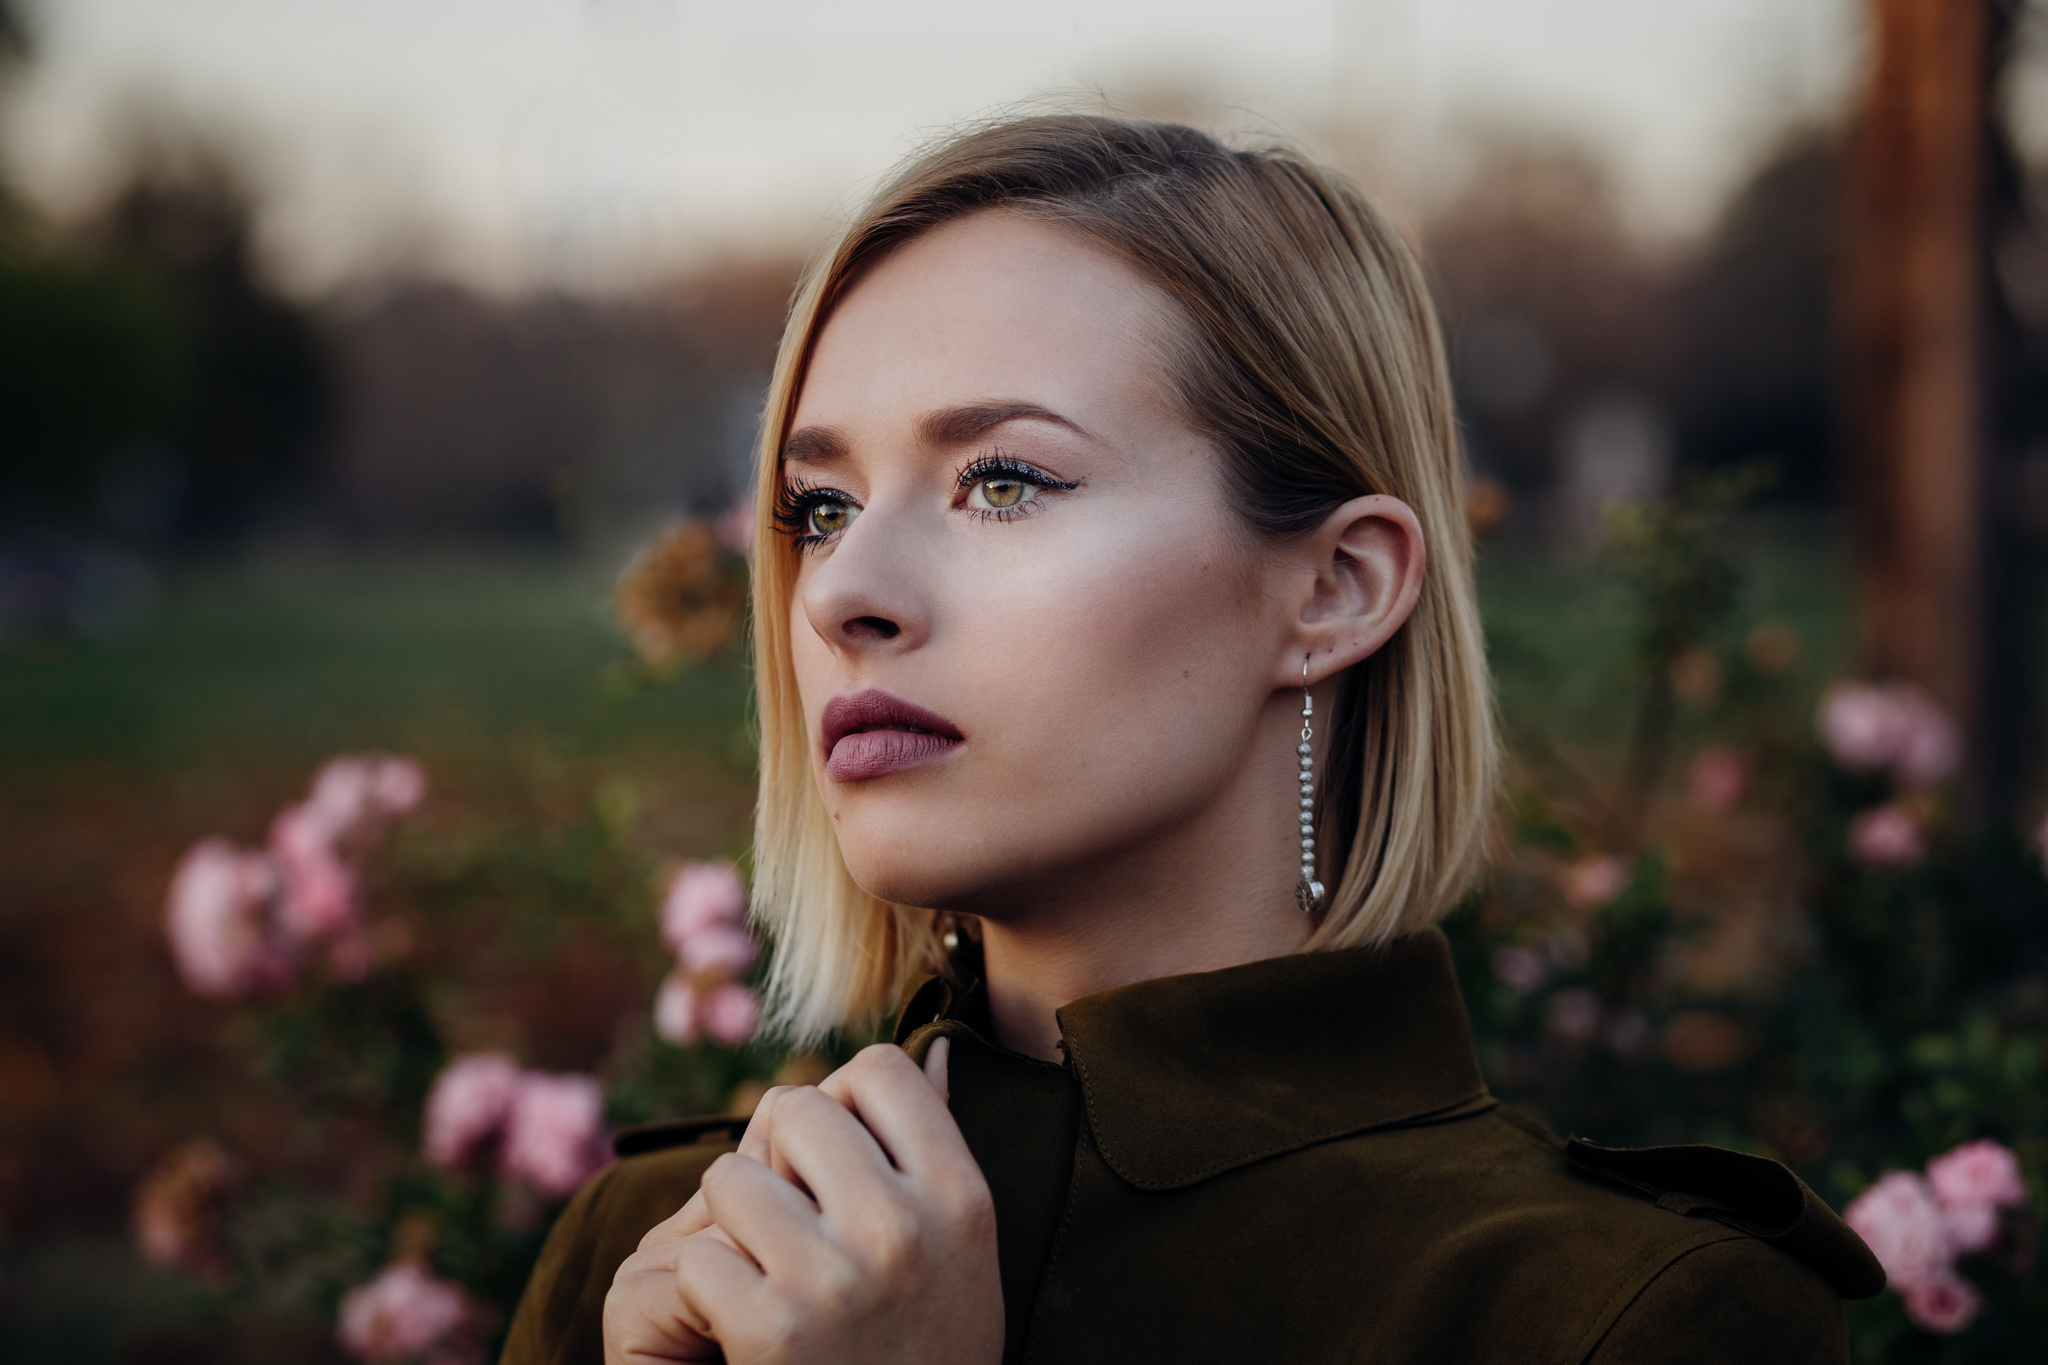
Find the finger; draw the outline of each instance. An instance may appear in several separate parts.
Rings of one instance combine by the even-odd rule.
[[[948,1064],[950,1048],[950,1039],[942,1036],[930,1042],[923,1068],[927,1079],[936,1091],[942,1102],[949,1101]]]
[[[642,1237],[638,1247],[643,1250],[702,1231],[712,1223],[700,1188],[678,1211],[651,1228]]]
[[[739,1250],[711,1236],[696,1236],[677,1244],[673,1281],[678,1314],[683,1323],[699,1334],[719,1341],[736,1335],[734,1327],[744,1325],[768,1284],[763,1272]]]
[[[790,1181],[808,1192],[826,1217],[841,1226],[854,1224],[875,1212],[880,1205],[901,1199],[906,1176],[893,1165],[880,1144],[852,1111],[816,1088],[794,1091],[778,1113],[775,1147],[778,1164],[787,1166]]]
[[[818,1240],[819,1207],[786,1180],[751,1158],[730,1155],[721,1157],[707,1171],[701,1185],[714,1224],[707,1235],[724,1234],[735,1247],[772,1275],[784,1274],[808,1263]]]
[[[897,1168],[910,1173],[942,1170],[973,1160],[942,1096],[924,1071],[898,1047],[877,1044],[861,1051],[854,1060],[825,1080],[820,1089],[852,1110],[877,1140]]]

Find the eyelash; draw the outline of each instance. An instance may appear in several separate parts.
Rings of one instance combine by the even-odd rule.
[[[844,505],[859,510],[861,504],[839,489],[811,483],[799,477],[786,482],[779,490],[773,517],[779,529],[791,538],[792,547],[801,553],[822,544],[831,537],[823,534],[807,532],[811,511],[819,505]],[[1018,461],[997,450],[968,464],[956,473],[955,492],[965,492],[982,480],[1005,474],[1035,487],[1069,491],[1079,486],[1075,481],[1059,479],[1031,465]],[[1031,512],[1030,500],[1011,508],[993,509],[966,509],[985,521],[1008,522]]]
[[[956,492],[966,492],[983,480],[999,475],[1006,475],[1038,488],[1070,491],[1079,486],[1076,482],[1057,478],[1033,466],[1011,458],[996,450],[961,469],[956,476]],[[995,509],[967,508],[980,519],[999,522],[1006,522],[1031,513],[1037,499],[1031,499],[1010,508]]]
[[[774,516],[778,528],[791,538],[792,547],[801,553],[823,543],[828,537],[822,534],[807,532],[811,510],[820,505],[842,505],[859,509],[859,503],[839,490],[811,483],[799,477],[784,483],[778,493]]]

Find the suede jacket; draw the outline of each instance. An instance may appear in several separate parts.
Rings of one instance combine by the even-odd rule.
[[[1878,1293],[1884,1276],[1865,1245],[1783,1165],[1706,1146],[1624,1150],[1563,1141],[1486,1093],[1444,937],[1433,929],[1379,948],[1291,956],[1118,988],[1060,1009],[1064,1065],[1023,1057],[989,1040],[981,992],[929,981],[905,1010],[895,1036],[914,1057],[950,1037],[950,1106],[993,1191],[1005,1306],[1005,1362],[1370,1362],[1374,1365],[1838,1365],[1848,1359],[1839,1300]],[[681,1207],[714,1157],[732,1149],[744,1120],[717,1119],[638,1130],[619,1139],[621,1160],[593,1179],[560,1217],[510,1330],[504,1365],[601,1365],[601,1307],[615,1270],[646,1230]]]

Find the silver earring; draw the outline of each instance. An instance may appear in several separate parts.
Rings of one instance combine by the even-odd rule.
[[[1326,888],[1316,879],[1315,798],[1314,765],[1312,738],[1313,697],[1308,688],[1309,658],[1304,656],[1302,725],[1298,747],[1300,786],[1299,806],[1301,870],[1295,889],[1296,906],[1304,913],[1313,913],[1322,907]]]

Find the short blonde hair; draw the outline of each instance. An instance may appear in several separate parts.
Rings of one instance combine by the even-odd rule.
[[[871,1026],[919,979],[944,965],[938,915],[870,897],[849,876],[818,789],[792,663],[789,607],[799,559],[771,519],[781,477],[779,457],[821,325],[865,267],[933,226],[996,206],[1059,225],[1116,256],[1175,301],[1188,322],[1172,360],[1174,394],[1188,423],[1218,447],[1248,530],[1267,537],[1300,536],[1352,497],[1390,493],[1415,510],[1429,552],[1424,584],[1411,618],[1379,652],[1349,670],[1332,723],[1320,844],[1341,869],[1310,951],[1381,941],[1426,927],[1453,905],[1477,867],[1497,770],[1492,701],[1472,581],[1461,459],[1441,334],[1419,267],[1386,217],[1346,180],[1287,150],[1234,150],[1189,127],[1071,114],[1005,121],[957,135],[910,160],[860,212],[800,285],[779,353],[763,421],[752,605],[762,747],[755,855],[757,912],[773,934],[769,987],[772,1026],[790,1040],[814,1040],[842,1025]]]

